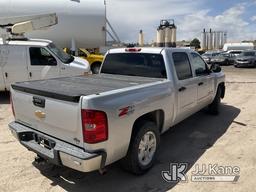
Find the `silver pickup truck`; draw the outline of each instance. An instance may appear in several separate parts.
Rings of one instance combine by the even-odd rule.
[[[94,75],[16,83],[11,86],[11,96],[13,112],[16,120],[8,125],[14,136],[29,150],[37,154],[36,161],[45,160],[51,163],[72,168],[84,172],[88,172],[96,170],[104,170],[104,167],[118,160],[122,159],[125,168],[136,174],[141,174],[152,167],[159,147],[160,135],[176,124],[203,108],[208,107],[210,113],[217,114],[221,99],[225,94],[225,76],[218,66],[209,67],[197,52],[187,49],[165,48],[124,48],[110,50],[105,57],[100,74]]]

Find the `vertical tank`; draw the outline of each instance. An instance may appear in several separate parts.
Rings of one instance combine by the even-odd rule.
[[[165,27],[164,32],[165,30],[165,47],[172,47],[172,28],[168,26],[169,27]]]
[[[218,49],[220,49],[222,47],[221,42],[221,32],[219,31],[217,35],[218,37],[217,44],[218,42]]]
[[[206,37],[206,33],[205,28],[202,33],[202,37],[201,42],[202,42],[201,45],[202,50],[206,50],[207,49],[206,46],[207,48]]]
[[[174,25],[172,28],[172,47],[176,47],[176,43],[177,39],[176,40],[177,27]]]
[[[161,27],[160,26],[157,30],[157,47],[164,47],[164,29]]]
[[[222,47],[223,47],[226,42],[227,44],[227,32],[224,32],[224,43]]]
[[[140,30],[139,35],[139,43],[138,41],[139,46],[143,47],[144,45],[144,35],[142,30]]]
[[[212,34],[212,29],[210,29],[210,32],[208,34],[208,50],[212,50],[213,48]]]
[[[220,46],[222,47],[224,44],[224,37],[223,32],[220,32]]]
[[[176,29],[177,29],[174,23],[174,20],[172,19],[170,20],[161,20],[160,25],[157,30],[157,46],[160,47],[176,47]]]

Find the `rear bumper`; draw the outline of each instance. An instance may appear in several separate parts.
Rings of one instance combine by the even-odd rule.
[[[29,150],[34,152],[43,158],[51,163],[58,165],[64,166],[83,172],[89,172],[103,168],[105,164],[106,158],[106,153],[102,151],[87,152],[80,148],[67,143],[57,139],[34,130],[28,127],[16,122],[9,123],[9,128],[14,136],[16,137],[19,142]],[[43,138],[44,141],[47,140],[47,147],[44,147],[44,143],[37,142]]]

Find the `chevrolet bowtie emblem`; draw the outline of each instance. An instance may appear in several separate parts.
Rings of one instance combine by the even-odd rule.
[[[38,110],[36,111],[35,112],[35,116],[41,119],[44,119],[46,116],[47,115],[43,112],[39,110]]]

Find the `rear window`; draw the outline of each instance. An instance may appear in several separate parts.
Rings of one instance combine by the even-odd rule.
[[[108,54],[105,59],[103,66],[101,70],[101,73],[111,74],[115,74],[133,76],[151,77],[154,78],[166,78],[166,73],[165,66],[163,58],[161,54],[136,53],[116,53],[114,54]]]

